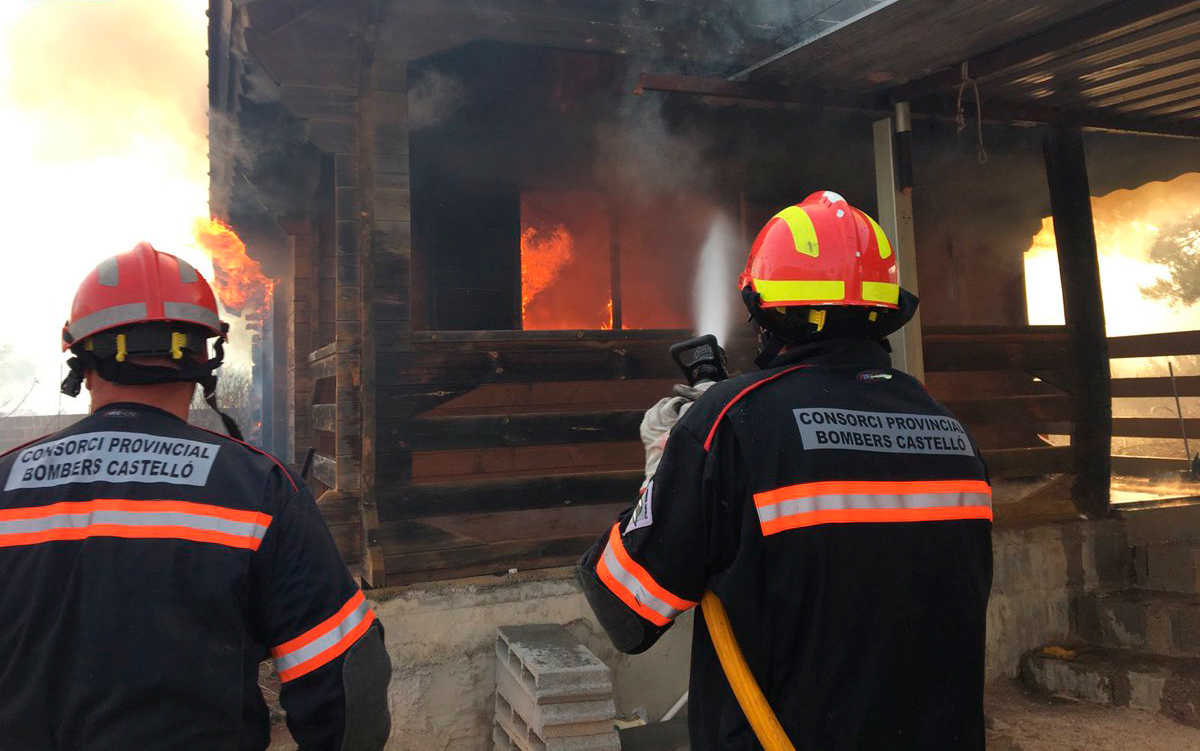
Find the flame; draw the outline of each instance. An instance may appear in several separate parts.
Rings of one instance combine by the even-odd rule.
[[[611,298],[607,301],[607,315],[605,320],[601,323],[600,328],[602,330],[613,330],[613,302]]]
[[[1129,335],[1200,328],[1200,306],[1173,306],[1168,302],[1147,297],[1140,291],[1168,275],[1167,268],[1151,261],[1148,254],[1162,228],[1189,215],[1200,202],[1200,173],[1186,173],[1169,181],[1151,182],[1130,190],[1119,190],[1091,199],[1094,229],[1099,260],[1106,323],[1109,336]],[[1024,256],[1027,314],[1031,324],[1063,324],[1064,316],[1053,219],[1046,216]]]
[[[559,224],[548,230],[540,230],[535,227],[528,227],[523,230],[521,236],[521,247],[522,319],[526,319],[528,306],[537,296],[551,285],[574,256],[574,240],[563,224]]]
[[[212,259],[215,272],[213,281],[216,293],[225,309],[231,314],[262,318],[275,282],[264,274],[258,261],[249,256],[245,245],[233,229],[218,219],[197,219],[194,230],[194,236],[197,243]]]

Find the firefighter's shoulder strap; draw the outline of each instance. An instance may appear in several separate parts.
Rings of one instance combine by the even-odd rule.
[[[795,751],[793,746],[763,694],[748,665],[733,632],[727,613],[718,597],[711,590],[705,592],[701,600],[702,614],[720,663],[735,696],[764,751]]]

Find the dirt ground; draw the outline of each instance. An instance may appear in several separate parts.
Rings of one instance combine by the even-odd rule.
[[[1025,694],[1016,682],[1005,681],[990,687],[984,703],[989,725],[988,750],[994,751],[1200,751],[1200,729],[1184,726],[1162,715],[1133,709],[1108,707],[1057,699],[1034,698]]]

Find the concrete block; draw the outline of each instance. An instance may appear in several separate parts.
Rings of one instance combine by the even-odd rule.
[[[1160,655],[1200,657],[1200,598],[1176,593],[1130,590],[1125,592],[1110,594],[1080,594],[1072,600],[1072,632],[1075,637],[1096,645],[1137,650]]]
[[[506,626],[498,628],[497,656],[510,665],[524,689],[541,704],[611,696],[612,690],[612,678],[610,669],[559,624],[533,624],[518,626]]]
[[[613,722],[616,711],[612,695],[613,686],[610,669],[561,626],[556,624],[535,624],[499,628],[495,646],[497,658],[495,722],[512,747],[528,751],[601,751],[621,748]]]
[[[1101,704],[1130,707],[1163,713],[1189,725],[1200,726],[1200,660],[1192,658],[1165,657],[1102,647],[1078,647],[1066,656],[1056,656],[1037,651],[1026,654],[1022,661],[1021,677],[1025,684],[1036,691]]]
[[[596,734],[612,731],[616,711],[614,702],[611,696],[599,699],[538,704],[535,696],[526,691],[504,654],[498,650],[497,689],[500,695],[524,720],[538,736],[545,738]]]
[[[510,746],[497,745],[496,748],[510,748],[522,751],[621,751],[620,738],[615,730],[600,734],[554,738],[541,738],[534,732],[502,697],[497,694],[495,712],[495,724],[502,731]]]
[[[1144,550],[1138,550],[1137,586],[1144,589],[1189,594],[1200,594],[1200,546],[1188,541],[1169,541],[1146,544]]]

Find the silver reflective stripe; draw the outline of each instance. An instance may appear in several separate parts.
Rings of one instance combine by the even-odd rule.
[[[603,560],[610,573],[619,583],[633,594],[637,601],[666,618],[673,619],[683,611],[674,608],[648,591],[632,574],[623,568],[609,543],[606,547],[603,556]]]
[[[188,263],[181,259],[177,259],[181,283],[193,283],[199,281],[199,276],[196,270]]]
[[[113,257],[102,262],[97,268],[97,280],[100,285],[110,287],[117,287],[119,284],[119,267],[117,258]]]
[[[854,510],[893,510],[955,507],[991,506],[991,498],[989,493],[956,491],[943,493],[885,494],[829,494],[781,501],[772,505],[758,507],[757,511],[761,522],[769,522],[785,517],[821,511]]]
[[[187,303],[173,302],[163,302],[165,318],[173,320],[191,322],[206,326],[216,330],[220,330],[220,320],[216,313],[202,306]]]
[[[337,644],[359,625],[369,612],[368,604],[365,599],[339,623],[324,634],[311,642],[293,651],[277,656],[274,660],[277,672],[282,673],[299,665],[318,655],[327,649]]]
[[[241,522],[209,516],[176,512],[137,512],[117,510],[97,510],[75,514],[61,514],[31,519],[0,521],[0,535],[44,532],[57,529],[82,528],[94,525],[114,525],[135,527],[148,526],[170,526],[216,532],[262,540],[268,528],[264,525],[250,522]]]
[[[68,331],[74,342],[102,330],[126,323],[147,319],[147,308],[145,303],[138,302],[113,306],[97,311],[74,321],[68,326]]]

